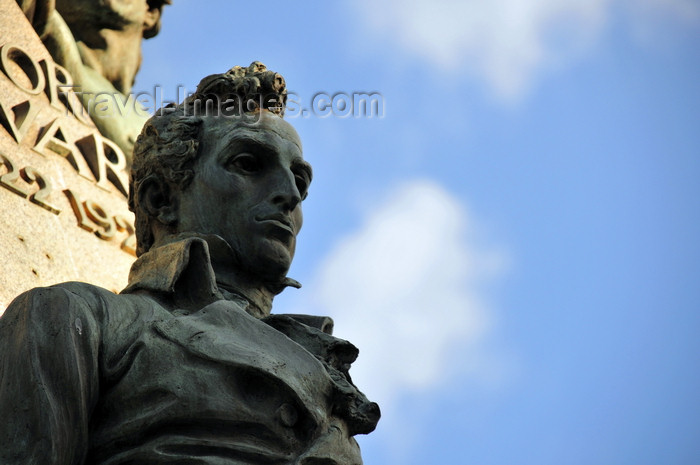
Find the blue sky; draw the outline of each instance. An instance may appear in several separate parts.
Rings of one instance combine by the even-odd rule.
[[[232,1],[177,0],[165,11],[161,34],[145,43],[143,66],[134,90],[150,92],[159,85],[167,99],[174,99],[178,84],[192,90],[203,76],[259,60],[285,76],[289,87],[307,107],[314,93],[380,92],[384,99],[383,118],[299,117],[290,119],[303,140],[305,156],[314,166],[315,178],[304,206],[305,222],[291,275],[305,285],[277,298],[275,312],[329,314],[336,320],[336,334],[357,343],[362,352],[352,371],[358,385],[384,408],[378,431],[360,439],[366,465],[421,464],[700,464],[700,290],[700,187],[700,2],[689,0],[607,0],[373,1],[246,4]]]

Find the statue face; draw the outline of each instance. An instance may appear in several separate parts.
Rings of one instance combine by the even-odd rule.
[[[247,123],[239,119],[205,117],[193,182],[179,195],[177,231],[219,235],[230,245],[234,253],[235,266],[250,273],[251,277],[273,280],[285,277],[294,256],[297,235],[302,225],[301,201],[305,196],[311,177],[310,165],[303,160],[300,140],[295,130],[286,121],[264,110],[257,123]]]
[[[121,29],[129,25],[142,26],[149,8],[146,0],[56,0],[56,8],[69,25],[76,24],[83,28],[91,28],[97,30],[106,27],[117,29]]]

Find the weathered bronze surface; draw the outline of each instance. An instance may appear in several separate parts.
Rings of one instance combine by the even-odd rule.
[[[29,291],[14,300],[0,321],[0,464],[78,465],[230,464],[361,465],[360,452],[353,435],[371,433],[379,419],[379,408],[354,386],[348,371],[359,352],[351,343],[331,336],[332,322],[324,317],[270,314],[273,298],[287,286],[300,286],[287,276],[302,223],[302,204],[313,176],[295,130],[282,119],[287,88],[282,77],[257,63],[203,79],[195,95],[176,107],[162,109],[146,124],[135,146],[128,205],[136,215],[137,256],[126,287],[120,295],[78,281]]]

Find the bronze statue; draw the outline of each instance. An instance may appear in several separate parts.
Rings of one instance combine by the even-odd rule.
[[[298,134],[282,118],[286,96],[285,79],[257,63],[203,79],[194,95],[181,104],[161,109],[145,126],[135,145],[129,203],[136,216],[139,258],[132,267],[128,287],[118,295],[88,284],[75,282],[31,290],[14,300],[0,320],[0,464],[75,465],[236,464],[355,465],[363,463],[353,435],[374,431],[380,410],[355,387],[347,371],[359,353],[351,343],[331,336],[332,320],[320,316],[270,314],[272,299],[287,286],[300,286],[286,275],[294,255],[296,238],[302,223],[301,205],[311,181],[311,167],[303,158]]]
[[[148,118],[146,110],[140,107],[130,94],[137,73],[141,64],[141,40],[154,37],[160,29],[162,9],[172,0],[16,0],[56,62],[67,70],[72,77],[76,92],[101,133],[120,146],[130,164],[133,145],[143,125]]]

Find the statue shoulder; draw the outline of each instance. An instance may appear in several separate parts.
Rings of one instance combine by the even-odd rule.
[[[101,333],[107,331],[109,327],[127,325],[139,317],[139,305],[133,302],[134,297],[118,295],[104,288],[83,282],[68,282],[46,287],[34,288],[25,292],[14,299],[0,319],[0,326],[7,327],[25,326],[37,329],[42,328],[49,330],[67,324],[74,326],[80,332],[91,328]]]

